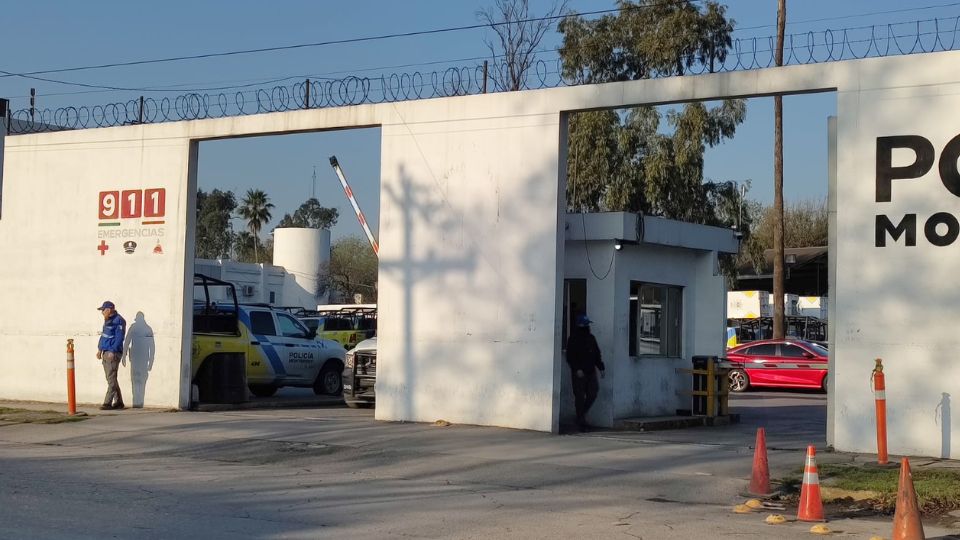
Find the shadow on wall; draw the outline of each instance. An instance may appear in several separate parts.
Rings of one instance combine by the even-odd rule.
[[[440,245],[434,247],[414,246],[413,241],[416,226],[450,232],[451,238],[442,238],[453,242],[453,233],[461,221],[450,204],[438,190],[416,184],[401,165],[397,172],[400,183],[400,191],[395,190],[392,185],[385,185],[381,191],[402,211],[403,244],[399,261],[380,258],[379,267],[381,274],[394,274],[402,284],[404,308],[401,315],[403,322],[403,376],[407,384],[418,379],[413,347],[416,336],[412,335],[414,308],[414,289],[417,282],[438,277],[443,278],[456,272],[462,274],[472,274],[476,265],[476,254],[472,247],[466,249],[462,257],[455,259],[444,256],[447,247]],[[415,407],[413,392],[407,391],[405,395],[401,415],[405,418],[416,418],[418,413]],[[418,257],[414,252],[426,253]],[[445,299],[456,302],[456,298]]]
[[[389,226],[402,228],[402,245],[396,247],[397,258],[381,257],[379,264],[381,279],[386,277],[401,285],[403,310],[395,315],[401,318],[404,331],[401,358],[395,359],[406,386],[420,378],[424,351],[415,349],[416,342],[430,341],[436,337],[411,335],[415,325],[426,322],[413,320],[418,314],[443,313],[443,325],[435,314],[434,321],[452,335],[463,331],[467,337],[478,331],[493,334],[467,339],[468,355],[453,354],[452,344],[434,343],[439,349],[429,354],[447,354],[442,363],[431,363],[429,379],[456,381],[500,381],[493,394],[474,395],[475,402],[467,405],[457,391],[457,385],[431,389],[434,403],[451,402],[451,408],[476,411],[475,423],[498,423],[489,399],[526,394],[533,389],[552,385],[552,375],[541,381],[538,371],[512,366],[510,361],[497,355],[527,340],[529,335],[537,331],[536,306],[531,305],[529,286],[524,277],[510,275],[517,263],[531,276],[541,275],[544,264],[541,254],[544,247],[556,244],[555,218],[545,225],[526,206],[556,206],[554,191],[541,189],[538,173],[522,179],[527,198],[516,200],[478,201],[463,197],[456,184],[460,182],[488,182],[490,191],[499,190],[499,183],[508,180],[495,178],[476,178],[459,170],[417,182],[402,165],[396,172],[398,183],[383,185],[382,196],[398,209],[396,221]],[[396,412],[404,418],[423,418],[425,413],[413,392],[406,392]],[[419,230],[433,231],[436,236],[430,245],[416,244]],[[422,305],[437,291],[453,291],[445,296],[436,296],[437,306]],[[502,289],[495,294],[479,294],[470,291],[489,290],[493,281]],[[436,334],[438,326],[428,325],[428,332]],[[491,241],[491,237],[503,239],[503,243]]]
[[[935,415],[941,426],[941,458],[945,459],[949,459],[951,455],[951,421],[950,394],[943,391],[941,402],[937,405]]]
[[[130,361],[131,384],[133,393],[132,404],[134,408],[142,408],[145,400],[145,391],[149,373],[152,369],[155,357],[155,343],[153,330],[146,321],[143,312],[138,311],[132,324],[128,328],[124,345],[124,362]]]

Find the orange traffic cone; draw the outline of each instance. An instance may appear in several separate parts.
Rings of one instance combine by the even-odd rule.
[[[771,494],[769,479],[769,473],[767,453],[765,441],[765,431],[763,427],[759,427],[757,431],[751,481],[748,490],[750,494],[763,496]]]
[[[808,446],[801,490],[801,494],[798,511],[797,519],[801,521],[825,521],[821,497],[818,472],[815,460],[815,446]]]
[[[907,458],[902,458],[899,483],[892,538],[894,540],[921,540],[925,538],[914,488],[910,466]]]

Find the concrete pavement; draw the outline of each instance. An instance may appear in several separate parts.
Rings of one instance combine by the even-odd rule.
[[[729,513],[749,475],[752,438],[750,425],[715,431],[713,441],[687,441],[688,433],[666,432],[639,434],[607,433],[565,436],[492,428],[375,422],[370,411],[327,408],[200,413],[126,411],[100,415],[85,422],[50,426],[16,425],[0,429],[0,536],[16,538],[168,538],[174,536],[216,538],[599,538],[808,538],[809,524],[764,525],[763,514],[743,516]],[[829,524],[844,537],[890,536],[890,521],[844,521]],[[772,473],[793,471],[802,464],[802,450],[771,450]],[[927,525],[928,539],[952,532]],[[791,438],[784,428],[783,445]]]

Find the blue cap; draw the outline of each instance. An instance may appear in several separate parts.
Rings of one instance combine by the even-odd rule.
[[[585,327],[589,326],[592,322],[586,315],[581,315],[577,317],[576,325],[580,327]]]
[[[97,309],[102,311],[103,310],[108,308],[111,309],[115,309],[115,305],[113,302],[109,301],[104,301],[102,305],[98,308]]]

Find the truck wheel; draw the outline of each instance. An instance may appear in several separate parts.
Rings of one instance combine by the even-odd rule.
[[[342,367],[337,361],[332,362],[328,362],[319,373],[313,385],[313,390],[316,395],[339,395],[342,391]]]
[[[253,394],[258,397],[270,397],[274,395],[277,391],[279,387],[272,385],[256,385],[252,384],[247,387]]]

